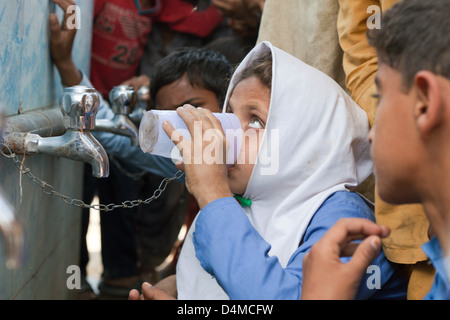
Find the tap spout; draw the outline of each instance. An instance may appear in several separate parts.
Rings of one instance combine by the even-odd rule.
[[[147,110],[149,102],[150,89],[149,86],[143,86],[139,88],[137,92],[138,102],[131,113],[130,112],[129,117],[138,128],[143,117]]]
[[[92,168],[92,176],[99,178],[105,178],[109,176],[109,162],[107,153],[101,145],[92,135],[89,131],[84,132],[72,130],[67,130],[63,136],[56,137],[42,138],[38,139],[37,148],[38,153],[42,153],[54,155],[78,161],[82,161],[90,164]]]
[[[109,176],[109,161],[107,153],[102,146],[92,135],[90,131],[85,131],[67,130],[64,135],[55,137],[42,137],[37,134],[27,133],[5,133],[5,143],[13,153],[30,155],[37,154],[47,154],[61,157],[77,161],[82,161],[91,164],[92,168],[92,176],[99,178],[104,178]]]
[[[106,152],[99,142],[94,138],[89,130],[92,130],[95,126],[96,117],[100,103],[100,96],[94,89],[81,86],[70,87],[65,89],[61,99],[60,107],[64,116],[64,120],[67,131],[62,137],[43,138],[38,144],[38,151],[46,153],[60,155],[75,160],[91,163],[93,176],[100,178],[109,177],[109,160]]]
[[[109,98],[111,105],[111,107],[115,115],[112,119],[97,119],[95,123],[95,130],[108,132],[129,137],[133,146],[138,146],[138,130],[136,126],[129,117],[138,100],[137,94],[131,86],[120,85],[113,88],[110,93]]]

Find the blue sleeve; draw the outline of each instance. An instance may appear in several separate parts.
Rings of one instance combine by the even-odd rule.
[[[122,136],[107,132],[96,131],[94,130],[92,134],[104,148],[107,153],[141,170],[143,170],[162,177],[173,177],[178,171],[171,159],[144,153],[139,146],[132,146],[128,137]],[[97,115],[97,119],[112,119],[114,115],[113,111],[103,99],[101,99],[101,103]],[[87,77],[83,73],[83,77],[80,85],[92,87],[92,85]],[[184,183],[184,176],[177,181]]]
[[[337,192],[325,201],[313,217],[297,250],[292,255],[286,268],[282,267],[277,258],[268,256],[270,246],[253,227],[244,212],[236,201],[232,198],[219,199],[211,203],[203,209],[197,220],[194,241],[197,257],[205,270],[214,276],[231,299],[299,300],[301,296],[303,258],[314,243],[318,241],[335,222],[341,218],[357,217],[374,220],[373,213],[370,209],[358,195],[347,192]],[[381,288],[391,277],[394,270],[381,254],[374,263],[380,267]],[[365,281],[371,277],[370,273],[363,280],[357,299],[367,299],[379,294],[376,290],[368,288]]]
[[[296,299],[300,298],[299,273],[295,269],[281,268],[277,258],[268,256],[270,246],[253,227],[237,201],[233,198],[223,198],[208,204],[201,212],[197,220],[195,232],[193,237],[197,257],[205,270],[216,278],[219,284],[231,299],[241,300],[246,299],[264,300],[283,299]]]

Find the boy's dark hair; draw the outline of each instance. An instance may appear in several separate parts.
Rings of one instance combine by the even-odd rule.
[[[405,90],[410,88],[417,73],[422,70],[427,70],[444,77],[450,79],[450,0],[405,0],[396,4],[382,16],[382,29],[368,30],[369,43],[376,48],[378,56],[381,62],[402,73]]]
[[[223,55],[217,51],[203,48],[182,48],[173,52],[158,62],[155,66],[151,76],[150,91],[153,106],[155,106],[155,101],[156,95],[160,88],[170,84],[179,79],[186,73],[192,86],[204,88],[215,93],[219,102],[219,106],[223,104],[227,90],[228,84],[233,71],[233,67]]]
[[[199,4],[199,0],[183,0],[183,1],[188,3],[194,6],[195,7]]]
[[[232,36],[220,37],[209,43],[204,47],[206,48],[215,50],[223,54],[233,66],[233,67],[237,67],[247,55],[255,46],[253,39],[247,39],[234,35],[230,35]]]

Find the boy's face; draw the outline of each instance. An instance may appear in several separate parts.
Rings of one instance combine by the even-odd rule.
[[[413,89],[405,92],[401,73],[380,62],[377,78],[377,83],[379,103],[375,123],[369,135],[371,143],[371,153],[374,163],[374,169],[379,196],[388,203],[396,204],[417,202],[417,198],[413,189],[412,177],[420,164],[418,159],[416,139],[420,138],[416,129],[414,110],[416,99]]]
[[[186,73],[181,78],[174,82],[160,88],[157,93],[155,99],[157,109],[162,110],[173,110],[185,104],[189,104],[193,106],[208,109],[213,112],[223,112],[215,93],[202,87],[192,86]]]

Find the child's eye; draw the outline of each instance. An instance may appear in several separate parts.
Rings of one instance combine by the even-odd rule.
[[[264,126],[261,120],[255,117],[253,118],[252,119],[249,124],[249,127],[256,129],[263,129],[264,127]]]

